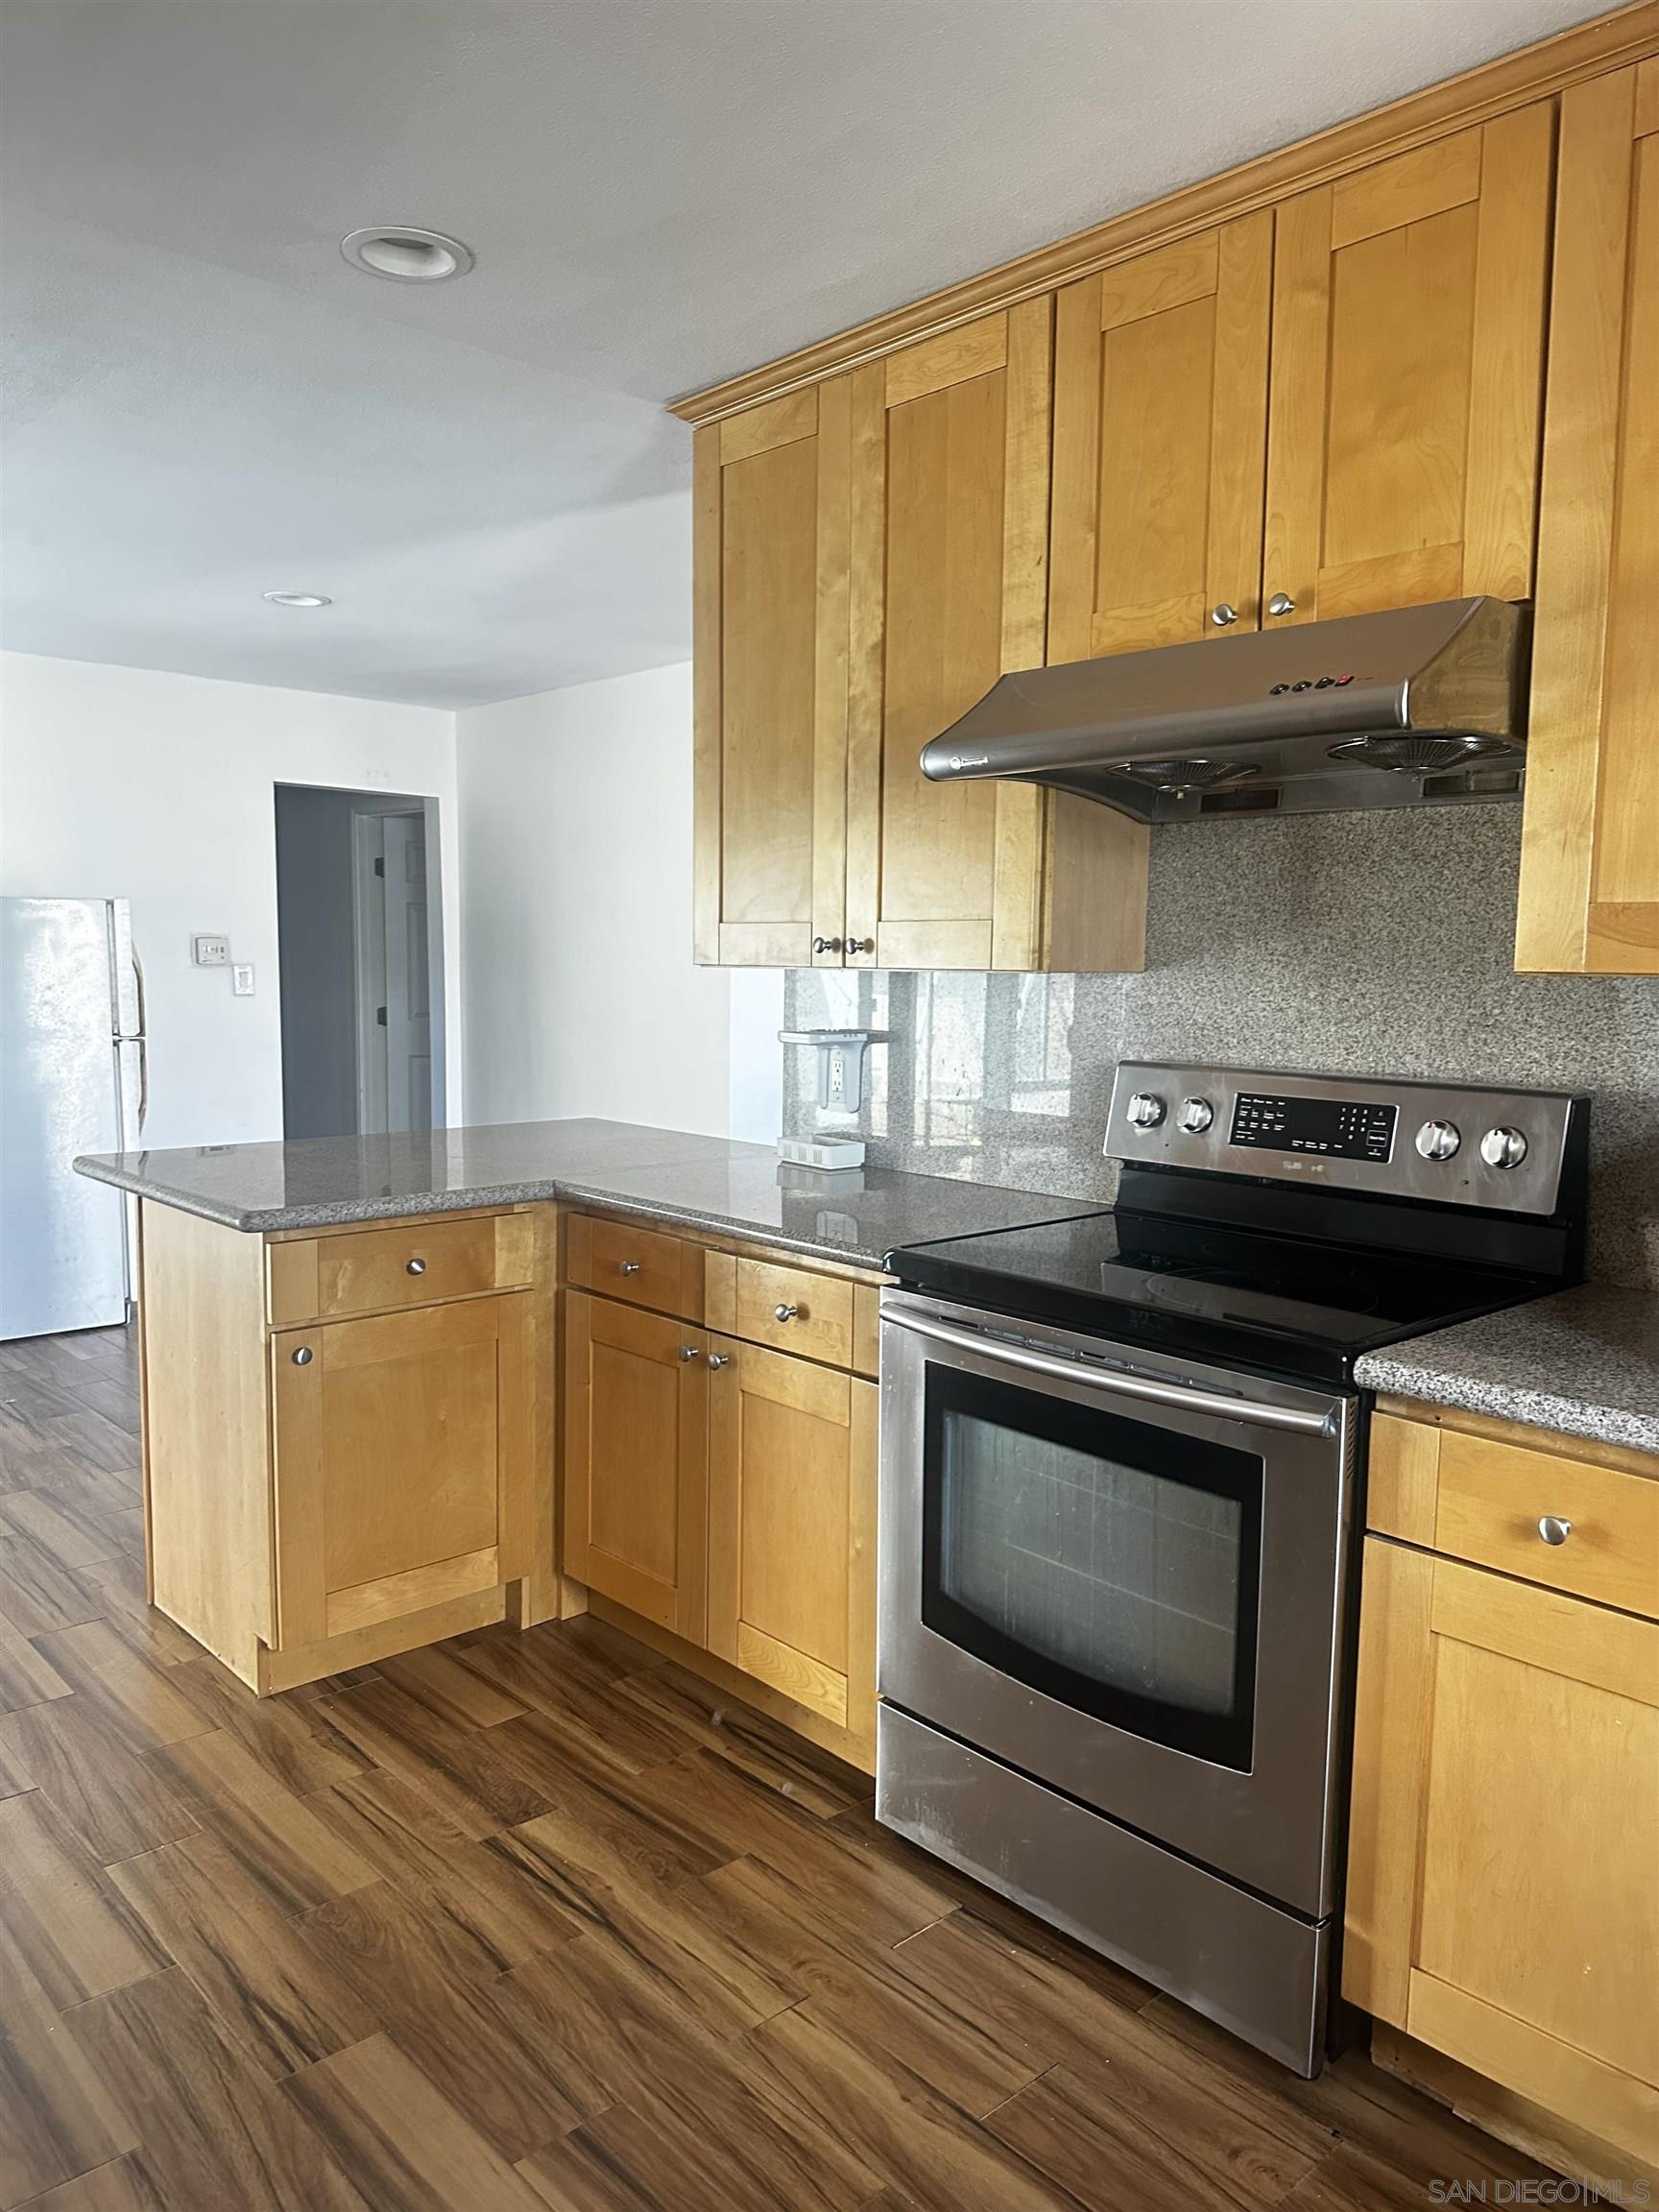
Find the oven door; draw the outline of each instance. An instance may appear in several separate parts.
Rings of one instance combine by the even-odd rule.
[[[882,1698],[1219,1872],[1315,1918],[1332,1910],[1334,1894],[1334,1756],[1356,1399],[1270,1382],[899,1291],[882,1297],[878,1683]]]

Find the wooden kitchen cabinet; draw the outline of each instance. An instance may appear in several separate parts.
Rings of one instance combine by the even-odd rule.
[[[696,1644],[703,1641],[707,1614],[708,1401],[707,1340],[700,1327],[571,1289],[565,1296],[563,1377],[564,1455],[564,1568],[567,1574],[650,1622]]]
[[[873,1751],[875,1721],[875,1592],[877,1385],[831,1368],[727,1337],[709,1336],[709,1648],[741,1671],[825,1718]]]
[[[1276,213],[1263,601],[1266,621],[1300,622],[1480,593],[1516,601],[1531,595],[1554,122],[1552,103],[1541,102],[1376,164],[1284,203]],[[1276,597],[1294,604],[1275,616]]]
[[[1433,2060],[1466,2070],[1459,2104],[1501,2132],[1516,2111],[1527,2115],[1513,2138],[1575,2171],[1625,2172],[1618,2156],[1659,2164],[1659,1470],[1613,1448],[1583,1447],[1458,1416],[1424,1422],[1377,1417],[1362,1578],[1343,1994],[1407,2039],[1401,2069],[1436,2087]],[[1545,1514],[1570,1529],[1555,1545],[1539,1539]]]
[[[1043,665],[1046,650],[1052,349],[1052,301],[1044,297],[987,317],[854,372],[846,915],[849,963],[893,969],[1041,970],[1139,968],[1143,962],[1145,830],[1085,801],[1009,781],[929,782],[918,764],[922,748],[980,698],[1002,672]]]
[[[695,958],[708,964],[803,967],[813,963],[815,939],[834,946],[815,956],[839,966],[844,926],[851,380],[842,376],[699,431],[694,444]]]
[[[521,1626],[559,1610],[554,1551],[552,1328],[555,1209],[537,1206],[264,1236],[237,1231],[147,1199],[140,1206],[139,1262],[147,1558],[153,1602],[259,1694],[282,1690],[498,1621],[512,1608]]]
[[[271,1337],[276,1647],[290,1651],[493,1588],[529,1572],[532,1480],[528,1294],[520,1292],[276,1333]]]
[[[1264,210],[1095,274],[1061,290],[1057,299],[1052,516],[1047,659],[1052,664],[1212,637],[1260,627],[1273,218]]]
[[[1544,453],[1531,718],[1516,966],[1527,972],[1659,973],[1659,58],[1567,90],[1562,99],[1558,213]]]

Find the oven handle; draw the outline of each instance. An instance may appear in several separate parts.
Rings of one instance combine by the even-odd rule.
[[[955,1349],[975,1354],[1030,1372],[1106,1392],[1264,1428],[1323,1435],[1334,1434],[1334,1414],[1236,1399],[1185,1384],[1140,1376],[1104,1371],[908,1313],[887,1311],[882,1320]]]

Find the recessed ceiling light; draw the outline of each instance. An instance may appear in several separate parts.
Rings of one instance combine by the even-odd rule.
[[[332,605],[332,600],[328,596],[316,593],[276,590],[263,592],[262,597],[270,603],[286,608],[304,609],[317,609]]]
[[[403,282],[436,282],[467,273],[473,266],[473,253],[464,243],[444,233],[418,227],[391,226],[361,228],[347,235],[341,242],[341,251],[350,264],[373,276]]]

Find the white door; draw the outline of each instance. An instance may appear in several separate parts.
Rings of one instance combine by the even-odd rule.
[[[431,1128],[431,1021],[427,923],[425,824],[421,814],[384,816],[383,884],[386,981],[387,1127],[391,1132]]]

